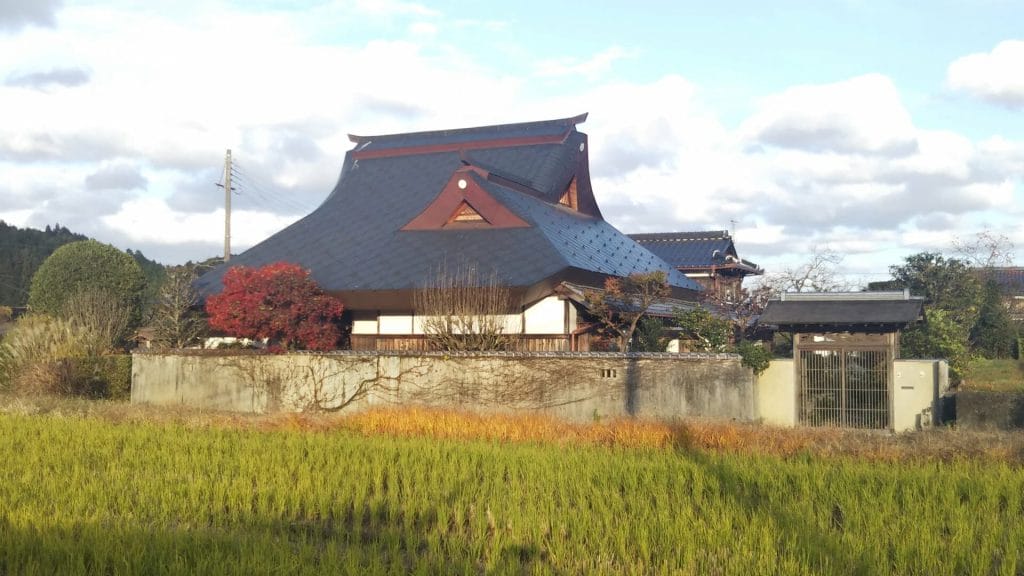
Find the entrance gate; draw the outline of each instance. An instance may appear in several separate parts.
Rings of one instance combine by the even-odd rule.
[[[805,334],[794,334],[794,349],[796,358],[799,421],[801,425],[886,429],[891,427],[891,404],[893,385],[893,364],[895,345],[895,334]]]

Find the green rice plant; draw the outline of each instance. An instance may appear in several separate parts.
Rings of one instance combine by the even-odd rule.
[[[0,414],[0,574],[179,574],[323,573],[340,574],[650,574],[654,573],[859,574],[1018,574],[1024,567],[1024,471],[1015,465],[970,460],[893,463],[850,458],[782,457],[683,450],[366,436],[348,431],[257,430],[181,424],[115,423],[98,419]]]

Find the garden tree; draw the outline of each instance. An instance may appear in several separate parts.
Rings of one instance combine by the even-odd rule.
[[[985,282],[983,287],[978,317],[970,333],[970,342],[972,350],[976,353],[986,358],[1010,358],[1014,354],[1018,335],[1002,297],[1000,286],[993,278],[988,278]]]
[[[499,281],[496,273],[482,276],[474,266],[464,263],[450,269],[445,265],[440,266],[433,278],[414,292],[414,306],[421,319],[421,325],[424,333],[434,348],[446,351],[470,351],[511,350],[516,346],[517,336],[513,328],[509,323],[509,313],[514,310],[511,291]]]
[[[704,304],[711,309],[720,312],[720,316],[731,322],[733,329],[733,338],[738,341],[752,338],[756,320],[764,310],[770,300],[777,295],[771,286],[762,284],[750,289],[742,287],[736,297],[729,299],[723,298],[709,291],[702,295]]]
[[[152,317],[152,324],[155,329],[157,342],[161,345],[177,349],[184,348],[196,342],[204,333],[206,328],[204,320],[199,313],[199,297],[193,286],[197,276],[193,269],[185,266],[180,266],[169,269],[157,295]]]
[[[91,240],[68,243],[55,250],[42,264],[33,276],[28,303],[31,311],[59,317],[74,317],[80,322],[103,324],[107,322],[100,307],[100,301],[106,301],[106,310],[119,310],[124,312],[126,319],[121,330],[114,337],[114,346],[125,345],[142,320],[142,298],[145,288],[145,277],[133,257],[113,247]],[[97,314],[89,317],[77,308],[87,301],[91,303],[89,308]],[[110,327],[92,326],[95,330],[105,330]]]
[[[795,267],[787,267],[780,272],[765,276],[761,279],[760,286],[766,286],[776,294],[786,292],[832,292],[848,290],[851,285],[840,277],[837,270],[844,258],[829,247],[821,248],[816,246],[812,252],[810,260],[805,263]]]
[[[634,350],[638,352],[665,352],[669,339],[665,337],[665,327],[664,323],[660,318],[648,317],[643,317],[638,324],[635,336],[635,341]]]
[[[236,337],[268,340],[272,348],[326,350],[335,348],[342,334],[338,325],[344,306],[339,300],[325,293],[309,276],[309,272],[296,264],[277,262],[258,268],[239,266],[230,268],[223,277],[223,292],[207,298],[206,307],[210,327]]]
[[[749,367],[758,375],[768,368],[772,355],[770,351],[759,343],[745,339],[751,329],[751,320],[755,310],[758,315],[766,303],[768,291],[764,286],[751,293],[744,292],[745,298],[738,302],[732,304],[736,314],[718,304],[714,296],[705,297],[705,302],[711,305],[712,309],[701,307],[685,311],[677,311],[676,320],[681,330],[681,336],[686,337],[703,352],[732,352],[740,355],[742,365]]]
[[[692,342],[699,351],[708,352],[722,352],[728,349],[734,339],[734,325],[729,319],[712,314],[709,310],[703,307],[696,307],[689,310],[678,310],[675,316],[675,320],[681,330],[681,335]]]
[[[923,296],[930,307],[946,310],[953,321],[966,326],[968,330],[975,323],[981,292],[981,283],[965,261],[954,258],[946,258],[941,254],[933,252],[922,252],[905,258],[904,264],[889,267],[896,288],[909,289],[912,295]]]
[[[969,329],[955,320],[950,312],[941,308],[931,307],[924,310],[924,319],[903,331],[900,336],[900,347],[904,357],[931,358],[942,358],[948,360],[951,378],[958,381],[963,377],[970,361],[970,353],[968,345]]]
[[[981,291],[979,280],[965,261],[932,252],[923,252],[906,257],[903,265],[890,266],[890,272],[894,279],[892,287],[909,290],[912,295],[923,296],[926,300],[924,321],[912,325],[903,332],[901,338],[901,351],[906,357],[931,358],[945,358],[949,360],[952,375],[957,379],[962,376],[969,360],[969,344],[971,331],[977,320]]]
[[[605,331],[614,336],[620,351],[628,351],[639,322],[645,317],[650,306],[659,300],[667,297],[672,293],[664,270],[644,273],[635,273],[625,277],[610,277],[605,280],[604,292],[586,291],[585,298],[589,311],[601,324]]]

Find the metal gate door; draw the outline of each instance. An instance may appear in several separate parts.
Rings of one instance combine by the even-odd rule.
[[[871,348],[865,349],[843,346],[811,346],[798,349],[798,401],[800,424],[814,426],[832,426],[885,429],[890,427],[890,394],[892,378],[892,351],[886,348]]]

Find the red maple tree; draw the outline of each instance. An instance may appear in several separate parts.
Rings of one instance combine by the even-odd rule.
[[[206,304],[210,327],[237,337],[268,340],[272,348],[326,350],[334,349],[341,335],[338,322],[343,311],[343,305],[340,300],[325,293],[309,276],[309,271],[297,265],[285,262],[277,262],[258,268],[239,266],[229,269],[223,277],[224,291],[208,298]]]

